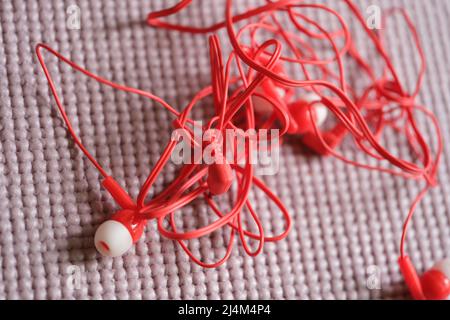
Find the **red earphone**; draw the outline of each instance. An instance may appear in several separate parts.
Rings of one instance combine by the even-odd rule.
[[[207,182],[209,190],[213,195],[220,195],[226,193],[230,188],[232,184],[233,180],[233,176],[231,167],[224,158],[224,163],[215,163],[209,166],[208,171],[208,175]]]
[[[270,117],[274,112],[274,102],[278,104],[280,110],[284,111],[289,119],[289,125],[287,129],[287,133],[293,135],[301,135],[304,144],[314,151],[322,155],[327,155],[328,153],[317,138],[314,127],[320,128],[325,122],[327,118],[328,110],[321,102],[321,97],[313,92],[303,94],[298,100],[291,102],[292,97],[292,93],[289,87],[284,86],[277,82],[267,78],[260,86],[256,88],[252,99],[256,115]],[[341,125],[337,125],[334,129],[324,132],[323,136],[328,145],[334,149],[342,140],[347,130]],[[271,70],[279,75],[285,75],[284,69],[282,63],[277,62]],[[255,57],[258,62],[262,64],[268,64],[269,59],[265,55],[260,55]],[[250,52],[250,50],[245,51]]]
[[[109,192],[116,202],[122,209],[111,216],[111,218],[100,225],[95,234],[94,243],[96,248],[102,255],[112,257],[121,256],[131,248],[133,244],[137,242],[142,236],[147,220],[136,217],[135,212],[137,207],[135,203],[131,198],[113,178],[107,176],[102,183],[103,187]]]
[[[426,182],[426,186],[413,202],[404,226],[401,240],[399,266],[414,299],[445,299],[450,293],[450,260],[443,260],[419,277],[404,249],[408,225],[418,204],[428,190],[437,184],[437,171],[442,153],[442,137],[436,116],[415,101],[419,93],[425,71],[425,59],[417,32],[409,17],[403,10],[391,9],[384,18],[399,11],[404,17],[420,56],[421,64],[415,90],[411,93],[404,89],[383,41],[383,30],[376,33],[368,28],[360,11],[350,0],[343,0],[357,19],[371,41],[385,66],[382,75],[378,77],[368,61],[359,55],[345,21],[335,10],[320,4],[308,4],[294,0],[267,1],[265,5],[237,15],[232,15],[232,0],[226,0],[225,21],[203,28],[166,23],[159,19],[178,12],[190,4],[192,0],[184,0],[174,7],[150,14],[147,19],[150,26],[204,35],[225,27],[233,50],[228,59],[224,61],[217,36],[210,36],[211,85],[197,93],[181,113],[156,96],[140,90],[113,83],[87,71],[45,45],[38,45],[36,51],[61,114],[75,142],[104,178],[103,185],[122,208],[99,227],[95,236],[95,247],[105,256],[119,256],[126,252],[141,236],[148,220],[157,220],[159,232],[164,236],[177,241],[193,261],[204,267],[216,267],[225,262],[230,255],[236,232],[242,241],[244,250],[251,256],[259,254],[265,241],[279,241],[286,236],[291,226],[289,214],[279,199],[253,173],[253,166],[247,161],[244,166],[231,163],[220,153],[216,154],[216,161],[207,165],[189,164],[182,167],[178,176],[166,189],[149,201],[145,201],[147,194],[175,148],[175,140],[169,143],[143,185],[135,202],[89,153],[76,135],[64,110],[41,54],[40,50],[45,49],[75,69],[104,84],[120,90],[141,95],[159,103],[176,117],[173,128],[185,130],[192,146],[199,144],[193,139],[192,128],[193,122],[188,115],[197,102],[208,96],[213,96],[215,115],[202,130],[215,128],[220,132],[231,129],[277,128],[281,122],[282,134],[299,135],[303,144],[322,155],[332,155],[354,166]],[[247,199],[252,186],[258,187],[279,207],[286,222],[285,230],[279,235],[267,236],[255,211]],[[225,256],[215,263],[204,263],[194,256],[184,242],[207,235],[225,226],[231,230]],[[201,196],[218,219],[207,226],[191,231],[179,231],[176,226],[174,213]],[[405,135],[409,145],[419,160],[417,164],[390,153],[380,142],[385,126]],[[368,156],[379,161],[379,165],[373,166],[348,159],[335,151],[346,135],[351,136],[359,149]],[[343,61],[345,56],[353,59],[370,83],[360,91],[347,83]],[[332,33],[296,8],[308,8],[322,11],[337,19],[342,27]],[[416,123],[415,112],[420,112],[430,120],[436,132],[438,143],[435,153],[431,150]],[[231,192],[234,182],[236,186],[236,200],[229,212],[221,213],[212,196]],[[305,38],[329,43],[333,58],[321,58],[314,48]],[[245,208],[258,227],[258,234],[245,230],[241,220]],[[300,66],[303,78],[299,80],[288,77],[284,70],[285,63]],[[286,14],[296,31],[292,32],[282,27],[276,15],[280,12]],[[276,35],[260,44],[255,34],[260,30]],[[247,20],[258,16],[258,21],[249,23],[236,33],[235,22]],[[323,129],[331,114],[336,122],[332,129]],[[260,243],[253,252],[244,238],[248,238]],[[314,67],[321,76],[315,79],[307,67]],[[250,45],[240,40],[247,31],[250,35]],[[238,75],[231,75],[232,63],[236,64]],[[249,160],[251,150],[245,150],[244,159]],[[282,44],[291,51],[290,55],[284,54]],[[236,85],[236,91],[229,94],[230,85]],[[340,37],[343,43],[340,49],[337,44]]]
[[[404,278],[413,298],[417,300],[422,300],[426,299],[433,300],[446,300],[450,295],[450,259],[445,259],[436,264],[429,270],[420,277],[418,276],[417,272],[408,256],[399,257],[399,266]]]
[[[110,177],[107,177],[102,184],[109,192],[122,209],[114,214],[106,221],[99,226],[95,234],[94,242],[97,249],[102,255],[112,257],[120,256],[127,252],[141,237],[148,220],[140,217],[136,214],[137,206],[125,191],[119,186],[117,182]],[[233,175],[231,167],[225,160],[214,163],[208,166],[208,171],[206,183],[212,195],[220,195],[226,193],[230,188],[233,181]]]

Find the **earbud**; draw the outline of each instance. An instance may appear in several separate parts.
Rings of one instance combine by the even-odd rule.
[[[113,257],[121,256],[130,249],[132,245],[140,239],[147,222],[145,219],[137,218],[135,214],[136,205],[132,199],[112,177],[106,177],[102,182],[102,184],[115,200],[123,209],[123,210],[117,212],[108,220],[102,223],[96,231],[94,241],[96,249],[104,256]]]
[[[329,149],[325,148],[323,144],[315,132],[313,123],[311,121],[311,112],[318,130],[324,124],[328,116],[328,110],[325,105],[317,101],[321,100],[320,96],[314,93],[307,94],[297,101],[290,104],[288,108],[291,115],[291,124],[288,132],[292,134],[298,134],[302,135],[302,140],[303,144],[315,152],[320,155],[327,156],[330,154]],[[324,141],[330,149],[334,149],[341,143],[348,131],[344,125],[340,124],[336,124],[334,128],[326,131],[319,130]],[[307,106],[316,101],[311,107]]]
[[[112,257],[120,256],[127,252],[141,237],[147,221],[143,219],[137,219],[134,210],[121,210],[116,213],[108,220],[102,223],[98,228],[95,234],[95,246],[100,253],[105,256]]]
[[[275,85],[273,81],[269,79],[265,79],[262,84],[255,89],[255,93],[263,96],[268,97],[272,100],[278,101],[279,102],[283,102],[286,95],[285,89],[281,87]],[[252,96],[252,100],[255,112],[259,114],[269,114],[274,111],[272,104],[267,100],[257,95]]]
[[[298,100],[288,105],[287,110],[290,116],[290,123],[288,133],[302,135],[302,140],[305,145],[317,153],[325,156],[329,155],[329,151],[323,145],[317,136],[314,129],[314,125],[311,120],[311,115],[315,122],[315,124],[319,129],[325,122],[328,116],[328,110],[326,106],[318,101],[322,100],[316,93],[308,93]],[[255,91],[277,101],[285,103],[286,91],[281,87],[277,87],[270,79],[263,82]],[[347,133],[347,129],[342,125],[339,124],[331,130],[322,133],[322,136],[327,145],[332,149],[339,145]],[[273,111],[273,107],[270,102],[263,98],[255,95],[252,99],[253,101],[255,112],[261,114],[268,114]],[[313,107],[308,106],[314,102]]]
[[[223,163],[214,163],[210,165],[209,164],[207,182],[211,194],[215,195],[219,195],[227,192],[231,186],[233,179],[233,175],[231,167],[226,161],[227,160],[223,159]]]
[[[255,93],[279,102],[284,102],[286,95],[286,88],[280,85],[277,85],[277,83],[271,79],[267,78],[255,89]],[[256,113],[261,114],[269,114],[273,111],[273,107],[271,103],[265,99],[255,94],[252,98],[253,105]],[[284,69],[282,63],[278,62],[273,66],[272,71],[277,74],[281,75],[285,74]],[[266,66],[269,60],[268,57],[264,55],[260,55],[257,59],[259,63]]]
[[[420,277],[418,275],[409,257],[408,256],[400,257],[398,262],[402,273],[413,298],[417,300],[446,300],[450,295],[450,259],[445,259],[436,264],[433,268],[426,272]]]
[[[288,132],[291,134],[304,134],[310,132],[314,132],[314,127],[311,121],[311,113],[317,127],[321,127],[326,120],[328,111],[325,105],[321,103],[315,103],[312,107],[308,107],[311,103],[316,102],[321,100],[320,96],[314,93],[308,93],[298,100],[290,104],[288,107],[291,117],[290,127]]]
[[[423,274],[421,278],[421,283],[424,294],[427,299],[434,300],[443,300],[447,299],[450,295],[450,259],[444,259],[438,263],[431,269]]]

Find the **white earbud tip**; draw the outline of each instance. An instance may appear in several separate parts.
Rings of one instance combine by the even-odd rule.
[[[317,118],[317,125],[318,127],[322,126],[325,122],[327,118],[328,114],[328,109],[322,104],[319,104],[315,105],[315,110]]]
[[[431,269],[437,270],[443,273],[449,280],[450,278],[450,258],[445,258],[447,259],[444,259],[435,264],[433,268]]]
[[[96,249],[104,256],[111,257],[117,257],[122,255],[126,252],[132,247],[133,243],[132,237],[129,231],[122,223],[112,220],[107,220],[99,226],[95,234],[94,240]]]
[[[328,110],[326,106],[324,104],[320,103],[316,103],[315,105],[314,103],[314,109],[316,114],[317,120],[316,118],[316,123],[318,127],[322,126],[325,122],[327,118],[328,114]],[[305,102],[310,103],[321,100],[320,96],[313,92],[309,92],[302,97],[302,100],[307,101]]]

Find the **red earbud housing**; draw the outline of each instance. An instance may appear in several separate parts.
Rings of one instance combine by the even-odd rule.
[[[450,295],[450,260],[446,259],[436,264],[433,268],[426,272],[420,277],[418,275],[409,257],[405,256],[399,258],[398,262],[402,273],[413,298],[417,300],[446,300]]]
[[[325,121],[327,117],[327,109],[323,104],[319,103],[314,104],[310,107],[309,105],[314,102],[320,101],[321,99],[319,96],[313,93],[310,93],[305,95],[300,99],[288,105],[288,109],[290,113],[291,117],[290,125],[288,133],[293,134],[298,134],[302,135],[306,133],[314,132],[314,125],[312,121],[314,121],[317,127],[322,126]]]
[[[431,269],[423,274],[421,278],[421,283],[424,294],[427,299],[434,300],[443,300],[447,299],[450,295],[450,259],[445,259],[438,263]]]
[[[208,172],[207,183],[211,194],[215,195],[219,195],[223,194],[227,192],[231,186],[233,179],[233,173],[231,168],[229,164],[225,162],[220,164],[216,163],[209,165]]]

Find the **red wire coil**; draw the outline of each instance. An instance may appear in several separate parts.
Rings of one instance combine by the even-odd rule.
[[[378,165],[362,163],[346,158],[327,142],[326,133],[317,126],[312,115],[313,131],[302,138],[312,141],[327,153],[347,163],[360,168],[378,171],[425,182],[424,188],[414,200],[404,224],[399,253],[404,256],[404,244],[409,223],[417,206],[428,190],[437,184],[437,174],[443,147],[442,136],[437,118],[432,112],[417,102],[426,69],[425,57],[418,34],[410,18],[403,9],[395,8],[385,11],[383,23],[384,28],[388,17],[400,13],[410,32],[420,59],[420,67],[415,87],[410,94],[402,83],[384,41],[384,30],[370,30],[360,10],[349,0],[343,0],[375,48],[379,59],[384,65],[382,75],[378,76],[373,64],[360,55],[345,19],[336,11],[322,4],[310,4],[297,0],[266,1],[264,5],[239,14],[233,14],[232,0],[226,0],[224,21],[204,27],[168,23],[162,19],[179,12],[191,4],[192,0],[183,0],[174,7],[148,14],[147,23],[152,27],[196,34],[209,34],[225,28],[232,51],[225,61],[217,35],[210,36],[211,85],[198,92],[187,106],[180,112],[160,98],[150,93],[106,80],[82,68],[46,45],[38,44],[36,51],[59,109],[73,139],[83,152],[105,178],[109,175],[89,153],[73,130],[41,53],[43,48],[76,70],[101,83],[116,89],[142,96],[157,102],[175,116],[175,128],[182,128],[192,137],[193,120],[189,118],[192,109],[202,100],[209,96],[213,97],[215,115],[202,130],[213,128],[223,132],[227,129],[281,128],[281,136],[286,135],[293,116],[286,106],[298,93],[314,92],[333,115],[336,123],[332,132],[340,132],[341,139],[348,133],[362,153],[378,161]],[[237,188],[235,202],[229,212],[223,214],[207,190],[207,166],[194,164],[184,166],[175,180],[162,192],[147,202],[147,196],[162,169],[166,166],[177,142],[170,141],[140,190],[135,205],[136,215],[143,219],[157,219],[160,234],[177,241],[194,262],[204,267],[216,267],[224,263],[231,253],[236,231],[248,255],[255,256],[262,251],[264,242],[278,241],[286,237],[291,226],[290,216],[280,199],[254,174],[248,149],[244,155],[245,165],[232,165]],[[247,198],[253,185],[262,190],[280,209],[285,220],[285,230],[279,235],[267,236],[261,221]],[[226,225],[231,230],[225,256],[214,263],[201,262],[189,249],[185,241],[208,235]],[[201,196],[218,218],[208,226],[191,231],[178,232],[175,222],[175,212]],[[380,142],[387,127],[405,136],[417,162],[409,161],[391,153]],[[437,146],[433,152],[417,125],[416,116],[418,111],[430,120],[436,134]],[[369,83],[362,89],[350,86],[345,67],[346,58],[352,60]],[[306,14],[306,9],[321,11],[339,21],[340,29],[331,31]],[[286,91],[285,101],[277,100],[258,93],[258,89],[267,80]],[[263,118],[255,110],[252,97],[264,98],[274,109],[268,118]],[[311,43],[315,41],[327,44],[334,55],[330,58],[322,58]],[[243,220],[245,208],[259,229],[257,234],[244,229]],[[304,79],[293,79],[283,72],[285,65],[298,66]],[[252,251],[245,237],[258,241],[258,247]],[[260,32],[270,38],[262,43],[258,42]],[[237,22],[246,22],[245,26],[235,32]],[[243,41],[246,34],[250,44]],[[238,72],[233,75],[233,65]],[[232,84],[236,89],[230,93]],[[314,102],[307,107],[312,110]]]

